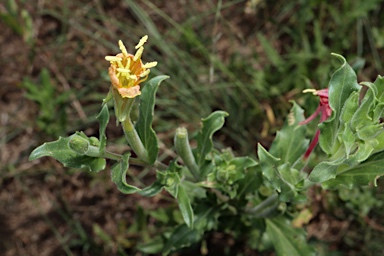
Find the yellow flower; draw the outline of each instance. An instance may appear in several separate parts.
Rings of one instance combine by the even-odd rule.
[[[142,62],[141,57],[144,49],[143,44],[147,41],[148,37],[146,34],[139,42],[134,49],[137,49],[135,55],[128,53],[124,45],[120,39],[119,41],[119,45],[121,52],[114,56],[106,56],[105,59],[110,62],[110,66],[108,70],[112,85],[117,89],[120,95],[124,98],[133,98],[141,94],[139,84],[143,82],[147,79],[150,72],[150,68],[157,66],[157,62],[151,62],[144,64]]]

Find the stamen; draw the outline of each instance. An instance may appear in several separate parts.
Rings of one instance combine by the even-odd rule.
[[[122,60],[122,58],[115,56],[105,56],[105,59],[108,61],[113,62],[117,62]]]
[[[148,75],[150,72],[150,70],[148,69],[146,70],[140,74],[140,77],[144,77]]]
[[[142,47],[140,47],[137,51],[133,59],[135,61],[136,61],[141,58],[144,48]]]
[[[118,61],[117,63],[119,68],[125,69],[124,68],[124,67],[121,61]]]
[[[148,78],[148,76],[147,76],[143,78],[138,81],[138,85],[139,84],[147,80]]]
[[[124,55],[124,56],[128,56],[128,52],[127,52],[126,48],[121,40],[119,40],[119,47],[122,52]]]
[[[130,70],[129,69],[121,68],[120,68],[115,69],[119,72],[124,73],[130,73]]]
[[[146,42],[148,38],[148,36],[146,35],[142,37],[139,42],[135,47],[135,49],[137,49],[143,46]]]
[[[314,93],[318,90],[314,89],[307,89],[303,90],[303,93],[311,93],[316,94]]]
[[[125,67],[127,69],[129,69],[131,64],[131,58],[127,58],[127,63]]]
[[[153,61],[155,62],[149,62],[143,65],[142,67],[145,68],[151,68],[156,66],[157,65],[157,61]]]

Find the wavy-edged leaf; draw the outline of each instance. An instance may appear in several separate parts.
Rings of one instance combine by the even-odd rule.
[[[156,181],[149,186],[137,192],[143,196],[150,197],[154,196],[162,191],[162,190],[164,186],[161,182],[157,181]]]
[[[213,148],[213,144],[212,139],[213,134],[220,129],[221,129],[224,124],[226,115],[228,117],[228,113],[221,111],[215,111],[210,115],[206,118],[202,119],[202,127],[197,137],[197,147],[195,153],[196,160],[199,167],[203,166],[205,162],[207,154],[210,153]]]
[[[113,182],[117,185],[118,190],[125,194],[131,194],[140,191],[140,189],[132,185],[129,185],[126,181],[126,174],[128,170],[129,166],[129,160],[130,154],[125,154],[122,159],[122,160],[113,165],[111,171],[111,178]]]
[[[366,161],[356,166],[347,167],[337,172],[335,178],[327,180],[327,181],[322,183],[323,188],[328,189],[334,188],[340,185],[347,186],[345,187],[351,188],[357,185],[367,185],[370,183],[375,183],[376,179],[384,175],[384,152],[380,152],[372,156]]]
[[[329,104],[332,110],[332,115],[325,121],[319,125],[321,131],[321,135],[319,139],[319,143],[321,147],[326,153],[331,155],[336,152],[340,145],[337,139],[339,126],[339,122],[342,109],[346,100],[350,97],[350,94],[356,91],[359,91],[361,87],[358,84],[356,75],[353,69],[349,66],[344,57],[337,54],[332,54],[339,59],[342,63],[341,67],[337,70],[336,70],[331,79],[329,85]]]
[[[139,113],[139,118],[136,124],[136,128],[140,138],[144,146],[148,153],[149,164],[152,164],[156,161],[158,153],[158,143],[156,134],[152,127],[154,111],[156,92],[161,82],[170,77],[162,75],[164,76],[157,76],[148,81],[143,88],[141,92],[140,100]]]
[[[43,144],[32,151],[29,157],[30,161],[46,156],[50,156],[57,160],[61,163],[66,167],[75,168],[86,168],[91,171],[96,172],[100,171],[105,169],[106,163],[105,158],[92,157],[84,155],[79,154],[74,151],[69,147],[69,143],[71,139],[71,136],[65,138],[61,137],[57,140],[52,142],[48,142]]]
[[[332,161],[328,161],[320,163],[315,167],[309,177],[310,181],[321,183],[325,187],[330,188],[334,186],[343,184],[350,187],[354,184],[366,184],[374,180],[375,172],[379,177],[382,171],[372,172],[368,170],[369,168],[363,167],[369,164],[365,161],[372,155],[384,150],[384,132],[380,118],[382,117],[383,107],[379,99],[384,99],[384,83],[380,77],[373,83],[363,83],[369,87],[360,103],[358,91],[353,91],[343,104],[340,116],[339,130],[337,132],[337,139],[340,144],[336,151],[333,149]],[[327,134],[324,135],[322,129],[320,138],[327,139]],[[379,165],[372,164],[375,168]],[[364,174],[361,170],[367,171]]]

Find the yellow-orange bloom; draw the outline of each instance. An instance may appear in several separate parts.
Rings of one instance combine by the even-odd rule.
[[[141,38],[135,49],[137,49],[135,55],[128,53],[124,45],[120,39],[119,41],[119,45],[121,52],[114,56],[106,56],[105,59],[110,62],[110,66],[108,70],[112,85],[117,89],[120,95],[124,98],[133,98],[141,94],[139,84],[143,82],[147,79],[150,72],[150,68],[157,66],[157,62],[150,62],[143,65],[141,58],[144,48],[143,46],[149,37],[146,35]]]

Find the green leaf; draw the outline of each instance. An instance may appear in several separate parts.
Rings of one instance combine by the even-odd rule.
[[[249,213],[251,217],[256,218],[269,218],[272,216],[276,216],[277,209],[279,204],[278,195],[279,194],[272,194],[267,198],[263,201],[259,202],[259,204],[248,210],[246,211]]]
[[[372,182],[375,182],[379,177],[384,175],[384,152],[380,152],[372,156],[366,161],[356,166],[348,167],[344,168],[337,172],[335,179],[330,179],[322,183],[323,188],[328,189],[335,188],[340,185],[347,186],[345,187],[351,188],[357,185],[367,185]]]
[[[315,255],[313,248],[307,243],[303,229],[299,229],[293,228],[291,223],[284,217],[280,216],[280,217],[270,219],[266,219],[266,231],[271,239],[278,256],[304,256]]]
[[[188,225],[182,224],[175,229],[170,237],[165,244],[163,249],[163,253],[167,254],[172,250],[177,250],[190,245],[198,242],[201,238],[201,234],[196,229],[192,229],[187,226]]]
[[[165,187],[167,187],[167,191],[174,194],[175,198],[176,197],[178,190],[178,185],[180,182],[180,178],[177,173],[173,171],[177,169],[177,164],[176,166],[173,161],[173,163],[171,163],[169,167],[172,170],[170,173],[169,169],[165,171],[161,171],[157,170],[156,175],[157,180],[151,185],[145,188],[138,192],[141,195],[149,197],[153,196],[157,194]]]
[[[177,198],[179,206],[180,211],[186,224],[189,228],[193,228],[193,224],[194,216],[191,204],[189,197],[184,188],[181,183],[178,190]]]
[[[339,127],[339,123],[341,112],[345,102],[350,96],[350,94],[356,91],[359,91],[361,87],[358,84],[356,75],[353,69],[349,66],[344,57],[340,56],[342,55],[332,54],[341,60],[342,64],[340,68],[334,73],[330,81],[329,88],[329,104],[332,110],[332,115],[325,121],[319,125],[321,131],[321,135],[319,139],[319,143],[321,147],[327,154],[331,155],[337,151],[340,143],[337,139]]]
[[[244,172],[244,170],[254,166],[258,165],[257,161],[251,158],[246,156],[247,157],[236,157],[232,159],[227,163],[230,165],[235,165],[236,167],[237,168]]]
[[[253,159],[249,157],[237,157],[232,159],[227,163],[227,167],[234,170],[234,172],[229,174],[229,183],[232,184],[237,181],[244,178],[247,169],[255,166],[259,164]]]
[[[279,175],[280,173],[281,185],[281,193],[279,196],[280,201],[288,202],[295,198],[298,194],[296,190],[295,185],[298,184],[301,179],[301,177],[299,171],[291,167],[292,166],[288,163],[283,163],[285,164],[280,165],[278,169]]]
[[[280,131],[278,131],[269,151],[269,153],[275,156],[280,158],[283,163],[289,163],[293,165],[303,155],[306,150],[308,146],[309,140],[305,139],[306,127],[298,124],[304,120],[303,109],[298,106],[294,101],[293,106],[290,111],[283,127]]]
[[[154,182],[154,183],[147,187],[139,191],[138,193],[143,196],[150,197],[154,196],[162,191],[162,190],[164,186],[161,182],[157,181]]]
[[[107,104],[104,104],[99,114],[96,118],[98,121],[100,126],[99,129],[99,135],[100,147],[100,151],[102,154],[105,150],[107,139],[106,135],[105,134],[106,127],[109,121],[109,113]]]
[[[219,184],[224,186],[228,185],[231,187],[237,181],[243,179],[246,173],[246,169],[256,166],[258,163],[253,159],[249,157],[239,157],[233,158],[229,160],[222,160],[219,158],[225,158],[225,153],[216,157],[215,161],[216,165],[216,180]]]
[[[127,184],[126,179],[126,174],[128,170],[129,166],[129,159],[130,155],[129,153],[124,155],[121,161],[112,166],[111,173],[111,178],[113,182],[117,185],[118,190],[125,194],[131,194],[140,191],[140,189],[134,186]]]
[[[238,198],[245,197],[248,193],[252,193],[258,190],[262,183],[261,167],[258,165],[257,166],[249,168],[246,173],[244,178],[238,182],[239,186],[237,194]]]
[[[49,142],[43,144],[32,151],[29,158],[30,161],[37,159],[41,157],[48,156],[52,157],[62,163],[65,167],[76,168],[88,168],[89,171],[97,172],[105,169],[106,163],[105,159],[96,157],[92,157],[83,155],[77,153],[68,146],[72,136],[77,136],[77,134],[71,136],[66,138],[60,137],[57,141]]]
[[[163,184],[165,189],[175,198],[179,197],[178,196],[178,193],[179,187],[181,180],[180,176],[182,167],[178,165],[176,161],[172,161],[169,165],[167,170],[166,170],[162,172],[157,171],[157,177],[159,181]]]
[[[274,188],[278,191],[280,191],[280,182],[278,181],[279,177],[278,173],[277,168],[280,162],[280,158],[277,158],[272,155],[260,144],[258,144],[258,149],[257,151],[260,165],[262,170],[262,174],[268,179]]]
[[[309,177],[310,181],[321,183],[325,187],[330,188],[339,185],[345,185],[349,187],[360,184],[366,184],[375,180],[375,174],[381,176],[381,170],[372,173],[368,170],[364,173],[360,170],[370,169],[363,166],[369,165],[365,162],[361,165],[360,163],[367,160],[371,155],[384,150],[384,132],[380,118],[382,118],[383,108],[380,101],[383,97],[384,91],[384,83],[380,77],[373,83],[363,83],[369,88],[360,103],[358,92],[353,91],[343,104],[339,121],[336,125],[338,127],[337,136],[338,145],[332,149],[331,160],[319,163],[313,170]],[[320,137],[330,135],[324,134],[322,130]]]
[[[209,203],[205,202],[200,202],[196,204],[195,215],[194,228],[203,233],[207,231],[209,231],[215,228],[216,228],[219,223],[218,219],[220,216],[220,211],[223,206],[221,205],[213,205]]]
[[[158,143],[156,134],[152,127],[154,111],[156,92],[159,86],[162,81],[168,78],[168,76],[157,76],[148,81],[143,88],[141,93],[140,100],[139,114],[139,118],[136,124],[136,128],[139,135],[145,148],[148,152],[149,164],[152,164],[156,161],[158,153]]]
[[[261,167],[263,176],[265,176],[275,190],[276,190],[280,193],[279,198],[281,201],[288,202],[295,198],[298,194],[295,187],[302,179],[299,172],[296,169],[292,168],[290,163],[286,163],[267,152],[259,143],[258,147],[258,151],[259,163]]]
[[[267,57],[273,64],[276,68],[281,69],[283,66],[283,61],[281,57],[279,56],[281,56],[272,45],[268,40],[263,34],[264,33],[259,32],[258,34],[257,32],[257,38],[261,44],[261,45],[263,48],[264,52],[267,56]]]
[[[137,245],[136,248],[142,252],[148,254],[159,254],[162,250],[164,247],[164,240],[161,235],[160,235],[153,238],[147,243]]]
[[[203,166],[205,162],[207,154],[210,153],[213,148],[212,135],[217,131],[224,125],[224,118],[229,114],[223,111],[215,111],[210,115],[206,118],[202,119],[202,127],[197,137],[197,146],[196,150],[195,155],[196,160],[199,167]]]
[[[352,118],[350,123],[352,130],[356,130],[357,131],[373,121],[372,117],[369,115],[371,115],[371,111],[374,107],[375,101],[375,97],[371,86],[370,90],[369,88],[363,98],[359,107],[355,112]]]

